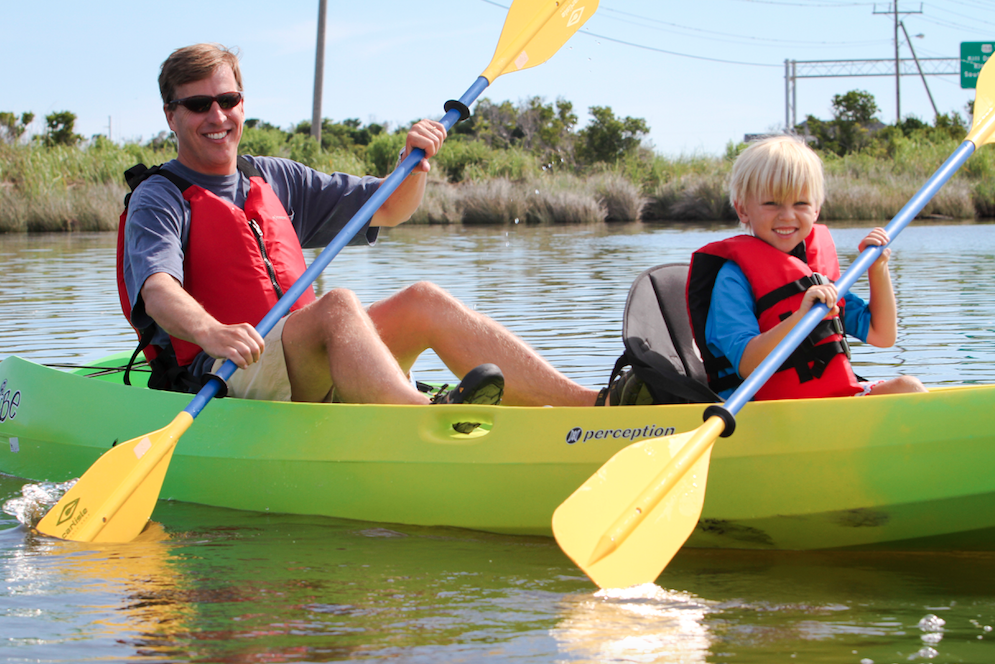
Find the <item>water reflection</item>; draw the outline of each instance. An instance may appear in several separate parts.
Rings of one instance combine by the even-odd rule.
[[[592,596],[566,596],[560,606],[566,616],[551,633],[559,644],[560,650],[571,662],[666,662],[674,664],[696,664],[706,662],[711,652],[712,639],[705,619],[710,603],[685,592],[668,591],[652,583],[632,588],[599,592]]]
[[[248,513],[167,502],[156,513],[169,537],[156,530],[128,545],[93,545],[36,539],[6,520],[0,527],[0,621],[4,628],[0,654],[35,661],[79,660],[261,662],[368,660],[444,662],[493,661],[664,662],[875,661],[921,661],[934,651],[936,661],[992,661],[995,650],[995,554],[812,553],[682,550],[655,584],[623,592],[598,593],[549,539],[503,536],[448,529],[359,523],[323,518]],[[15,491],[14,481],[0,478],[3,496]]]
[[[769,552],[682,550],[657,582],[687,589],[711,601],[705,620],[711,634],[711,655],[726,654],[726,658],[717,661],[766,662],[772,653],[790,654],[795,661],[912,661],[939,656],[938,661],[991,661],[995,648],[991,627],[994,614],[995,555],[989,552],[932,554],[864,552]]]
[[[68,647],[77,651],[112,648],[119,644],[133,644],[136,653],[145,656],[166,656],[170,650],[171,635],[193,610],[189,604],[176,601],[183,578],[172,565],[170,539],[160,524],[153,524],[134,541],[127,544],[100,545],[54,540],[37,536],[20,527],[0,532],[0,548],[4,549],[3,566],[5,588],[2,614],[7,645],[42,661],[65,661]],[[58,603],[50,601],[53,596],[59,597]]]

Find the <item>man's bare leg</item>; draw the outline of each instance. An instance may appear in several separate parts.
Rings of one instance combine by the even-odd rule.
[[[354,294],[346,289],[336,289],[326,294],[309,306],[292,314],[285,324],[282,338],[293,401],[315,402],[323,400],[334,384],[341,399],[353,403],[427,404],[428,398],[417,391],[405,375],[391,351],[380,338],[372,321]]]
[[[418,356],[431,347],[451,371],[460,378],[477,365],[488,362],[498,365],[505,375],[504,405],[522,405],[592,406],[598,393],[568,379],[519,338],[490,318],[470,309],[443,289],[429,282],[418,282],[369,307],[369,314],[381,338],[396,358],[403,371],[408,371]]]

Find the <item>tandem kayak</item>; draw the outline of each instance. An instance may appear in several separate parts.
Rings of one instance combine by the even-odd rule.
[[[283,403],[223,398],[206,408],[176,446],[160,498],[251,511],[316,515],[366,521],[463,528],[510,534],[550,535],[552,511],[617,451],[636,441],[693,430],[701,424],[704,404],[579,408],[446,405],[418,406]],[[749,403],[738,414],[735,435],[718,441],[712,454],[702,518],[687,545],[693,547],[803,550],[841,548],[949,550],[995,548],[995,385],[942,387],[925,394]],[[192,397],[124,385],[118,368],[128,357],[118,353],[89,368],[64,371],[10,356],[0,363],[0,472],[27,480],[61,482],[81,475],[108,447],[166,425]],[[451,424],[471,418],[485,424],[470,435],[455,433]]]

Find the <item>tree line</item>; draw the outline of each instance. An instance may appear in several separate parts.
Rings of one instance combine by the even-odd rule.
[[[45,116],[46,130],[41,136],[36,138],[46,146],[50,147],[58,145],[74,146],[82,141],[83,137],[73,132],[77,115],[68,111],[59,111]],[[25,112],[18,116],[11,112],[0,112],[0,141],[8,143],[17,143],[25,133],[29,125],[34,121],[35,115],[31,112]]]
[[[539,97],[533,97],[516,104],[509,102],[495,103],[486,98],[480,100],[470,118],[456,125],[451,135],[453,142],[479,142],[493,150],[522,150],[548,162],[582,168],[601,163],[613,163],[639,153],[651,128],[643,118],[617,117],[609,106],[594,106],[589,109],[592,119],[585,127],[577,129],[578,119],[571,102],[561,99],[548,103]],[[399,126],[388,132],[388,125],[373,122],[365,125],[356,118],[336,122],[326,118],[322,122],[320,145],[309,145],[311,121],[302,121],[286,130],[259,119],[247,119],[243,136],[243,151],[259,155],[296,155],[306,162],[312,161],[310,153],[333,152],[350,152],[361,161],[368,161],[376,174],[385,175],[392,166],[381,159],[385,147],[401,142],[411,124]],[[46,146],[76,146],[84,143],[84,138],[73,130],[78,116],[68,110],[45,115],[46,130],[33,138]],[[33,113],[0,112],[0,140],[11,144],[20,141],[35,117]],[[170,133],[162,132],[147,142],[147,147],[158,148],[175,147],[175,140]]]
[[[582,174],[619,167],[637,180],[645,178],[655,154],[646,139],[651,130],[645,119],[616,115],[610,106],[590,106],[588,123],[580,128],[573,103],[560,97],[551,103],[536,95],[516,103],[509,101],[496,103],[485,97],[478,102],[471,117],[454,127],[439,160],[448,181],[455,182],[482,174],[516,176],[514,158],[505,166],[508,152],[541,164],[541,168]],[[392,128],[377,122],[366,124],[355,118],[336,121],[326,118],[322,122],[320,146],[311,136],[311,121],[304,120],[286,130],[259,119],[246,119],[241,148],[245,154],[285,156],[318,168],[329,165],[327,155],[337,155],[337,163],[351,155],[352,166],[383,177],[392,170],[409,124]],[[886,157],[896,138],[917,135],[933,141],[964,137],[969,125],[958,113],[937,115],[933,126],[911,115],[896,125],[884,125],[877,116],[879,109],[873,95],[860,89],[832,96],[828,121],[811,115],[793,129],[822,154],[841,156],[860,153]],[[88,141],[74,131],[77,116],[68,110],[45,115],[45,131],[32,139],[45,146],[84,146],[100,140],[97,136]],[[15,144],[22,140],[35,115],[29,111],[20,115],[0,111],[0,142]],[[155,150],[175,150],[175,137],[163,131],[144,145]],[[743,146],[738,141],[729,141],[726,157],[734,157]]]
[[[650,129],[645,119],[619,116],[608,106],[591,106],[583,127],[571,101],[533,97],[514,103],[480,99],[469,119],[456,125],[434,161],[428,194],[416,217],[423,223],[500,223],[523,218],[526,223],[647,220],[688,221],[735,220],[728,199],[728,176],[733,162],[746,143],[730,139],[723,154],[666,156],[655,152],[647,139]],[[0,233],[11,230],[107,229],[115,227],[124,187],[122,173],[135,163],[158,164],[176,157],[175,137],[165,131],[145,142],[114,143],[102,134],[85,139],[75,132],[76,114],[63,111],[45,116],[45,132],[29,137],[35,117],[33,113],[0,112]],[[892,126],[879,121],[876,100],[866,91],[853,90],[832,97],[829,120],[810,115],[794,130],[820,152],[825,165],[829,197],[822,211],[824,219],[885,219],[893,215],[962,140],[971,122],[956,113],[938,115],[932,125],[911,116]],[[394,169],[408,126],[323,119],[321,144],[310,136],[310,121],[282,128],[258,119],[247,119],[240,148],[243,153],[288,157],[320,170],[384,176]],[[954,218],[995,217],[995,155],[981,150],[933,200],[924,214]]]

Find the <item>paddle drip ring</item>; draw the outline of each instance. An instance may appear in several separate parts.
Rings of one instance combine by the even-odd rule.
[[[457,122],[464,121],[470,117],[470,113],[469,109],[465,104],[458,100],[449,100],[443,106],[447,113],[454,109],[459,110],[460,116]]]
[[[711,416],[718,416],[724,421],[725,425],[724,429],[719,437],[730,437],[734,431],[736,426],[735,415],[721,405],[711,405],[706,408],[704,412],[703,420],[707,421]]]

